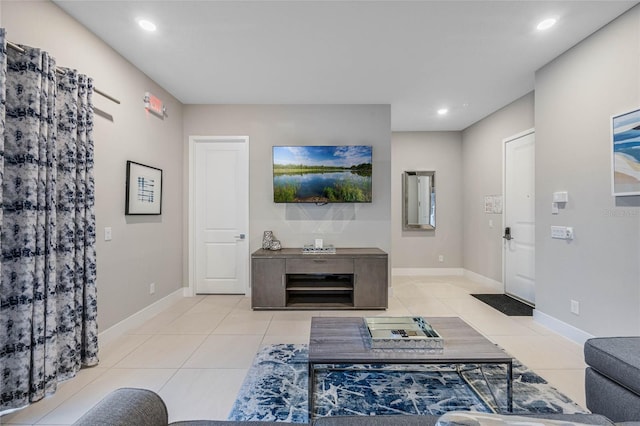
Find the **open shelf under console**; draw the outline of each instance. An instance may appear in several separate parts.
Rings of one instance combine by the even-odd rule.
[[[286,307],[313,307],[321,304],[328,307],[347,308],[353,308],[353,292],[354,288],[353,283],[354,274],[286,274]]]

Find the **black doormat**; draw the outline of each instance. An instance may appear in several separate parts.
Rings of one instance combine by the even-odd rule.
[[[473,296],[497,310],[509,316],[532,316],[533,311],[532,307],[509,296],[504,294],[471,294]]]

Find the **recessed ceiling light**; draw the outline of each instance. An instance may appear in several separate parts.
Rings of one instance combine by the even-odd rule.
[[[446,108],[442,108],[437,111],[438,115],[444,115],[448,113],[448,109]]]
[[[138,22],[139,26],[143,29],[151,32],[156,30],[156,25],[152,22],[148,20],[144,19],[139,19]]]
[[[537,30],[543,31],[548,29],[552,27],[556,24],[557,20],[558,19],[553,18],[549,18],[540,22],[537,26]]]

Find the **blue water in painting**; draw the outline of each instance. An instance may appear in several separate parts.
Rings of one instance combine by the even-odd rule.
[[[371,182],[371,176],[362,176],[349,171],[341,172],[317,173],[291,174],[279,174],[274,176],[274,187],[293,184],[300,186],[296,194],[296,198],[301,199],[305,199],[311,197],[322,197],[325,188],[332,187],[337,183],[348,181],[358,185],[370,188]]]
[[[640,130],[630,129],[629,130],[617,133],[614,133],[614,152],[623,154],[633,158],[636,162],[640,162]]]
[[[617,133],[614,134],[614,142],[617,143],[623,141],[625,141],[631,139],[639,139],[640,137],[640,130],[631,129],[623,132]]]

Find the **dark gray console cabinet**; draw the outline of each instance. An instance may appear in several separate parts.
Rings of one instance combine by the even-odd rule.
[[[375,248],[351,248],[337,249],[335,254],[303,254],[301,249],[286,248],[278,251],[273,251],[260,249],[253,253],[251,261],[252,309],[386,309],[388,305],[388,255],[382,250]]]

